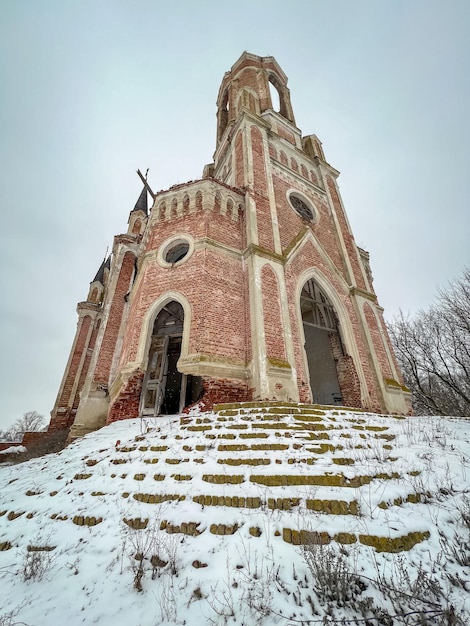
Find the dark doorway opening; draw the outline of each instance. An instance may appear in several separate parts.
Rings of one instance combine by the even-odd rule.
[[[175,414],[182,411],[184,407],[198,400],[202,393],[202,381],[200,377],[183,374],[179,371],[177,366],[181,353],[184,318],[184,312],[182,306],[173,300],[161,310],[155,321],[150,344],[147,370],[144,378],[141,399],[140,415],[155,416],[161,414]]]
[[[305,340],[304,346],[307,358],[310,384],[314,403],[327,405],[342,404],[342,395],[338,379],[337,365],[339,357],[343,355],[343,351],[337,318],[333,307],[325,294],[312,278],[304,286],[301,293],[301,309]]]

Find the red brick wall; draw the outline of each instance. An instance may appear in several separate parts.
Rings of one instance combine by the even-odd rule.
[[[88,314],[79,321],[78,335],[66,379],[58,406],[61,407],[66,407],[68,404],[76,378],[79,373],[80,362],[82,357],[83,351],[87,347],[86,343],[88,334],[92,319]]]
[[[326,278],[345,308],[351,325],[360,360],[362,364],[367,386],[371,397],[371,405],[370,409],[380,411],[381,405],[376,391],[377,387],[375,376],[371,368],[367,349],[364,342],[362,326],[351,300],[339,283],[335,275],[330,272],[330,268],[325,264],[313,245],[309,242],[304,246],[296,257],[286,268],[286,283],[289,301],[289,312],[291,321],[294,346],[294,350],[298,379],[298,385],[301,396],[301,401],[306,401],[311,399],[306,397],[309,374],[304,370],[303,353],[303,347],[300,342],[300,331],[297,319],[297,310],[298,304],[295,297],[297,283],[300,275],[307,267],[318,268]],[[350,398],[353,406],[357,406],[355,399],[357,395],[357,381],[351,369],[352,365],[347,365],[345,360],[344,365],[345,371],[341,373],[342,378],[340,382],[342,393],[345,400]]]
[[[345,271],[344,260],[340,251],[339,242],[336,232],[336,229],[326,202],[319,201],[319,198],[308,193],[305,193],[313,203],[319,214],[318,222],[310,224],[300,218],[290,206],[287,201],[286,196],[287,190],[293,186],[275,176],[273,179],[282,248],[285,250],[303,229],[307,226],[311,229],[315,236],[320,242],[336,266],[339,271],[345,275]]]
[[[30,432],[25,432],[23,436],[22,444],[26,447],[30,446],[30,445],[34,444],[48,436],[47,435],[48,431],[32,431]],[[49,430],[55,430],[50,428],[49,428]]]
[[[24,445],[22,441],[17,441],[13,442],[0,442],[0,451],[2,451],[14,446],[17,446]]]
[[[95,382],[104,384],[108,383],[111,365],[120,327],[125,304],[124,296],[128,293],[130,286],[130,282],[134,269],[135,257],[131,252],[126,252],[123,259],[112,302],[111,304],[98,359],[94,375]]]
[[[219,242],[238,249],[242,248],[243,237],[242,218],[235,222],[232,220],[231,215],[221,215],[219,211],[213,210],[211,211],[197,211],[193,213],[187,213],[180,216],[174,217],[170,220],[163,220],[153,225],[152,232],[146,247],[146,252],[153,250],[157,250],[168,238],[178,234],[182,234],[186,233],[190,235],[195,239],[206,237],[217,240]],[[233,201],[237,207],[240,201],[234,193]],[[166,202],[167,209],[168,211],[168,203]]]
[[[245,310],[245,297],[246,281],[245,272],[241,259],[224,256],[214,251],[201,249],[194,252],[190,259],[180,265],[169,268],[162,268],[155,260],[144,269],[136,290],[131,296],[129,318],[124,341],[120,366],[136,358],[140,335],[144,317],[148,310],[160,296],[170,290],[183,294],[190,303],[192,322],[190,332],[189,353],[200,352],[242,361],[246,361],[246,334],[241,332]]]
[[[270,250],[274,250],[272,220],[269,202],[265,162],[265,155],[261,132],[257,127],[253,126],[251,130],[252,155],[253,159],[253,197],[256,203],[258,237],[260,246]]]
[[[362,406],[360,383],[352,357],[344,353],[340,335],[337,333],[329,333],[329,340],[332,353],[336,363],[336,370],[342,397],[342,404],[345,406],[361,408]]]
[[[348,227],[344,212],[341,205],[338,193],[337,192],[335,183],[331,177],[327,176],[326,178],[328,187],[342,233],[345,245],[351,264],[356,284],[361,289],[366,290],[366,286],[364,280],[362,272],[359,266],[359,262],[356,248],[353,237]]]
[[[382,372],[382,376],[386,378],[393,378],[388,359],[385,350],[379,327],[375,316],[370,305],[368,303],[364,303],[363,307],[365,316],[374,348]]]
[[[73,405],[73,409],[76,411],[78,407],[80,399],[80,393],[83,388],[85,381],[89,368],[95,345],[97,334],[101,323],[100,319],[95,322],[95,325],[91,335],[90,340],[88,344],[87,351],[83,364],[74,400]],[[73,421],[72,417],[70,417],[68,426],[69,424],[70,426]]]
[[[235,185],[238,187],[244,187],[246,183],[244,168],[243,149],[243,136],[241,131],[239,131],[236,136],[235,143]]]
[[[139,416],[139,409],[140,399],[144,374],[143,370],[136,370],[122,388],[119,395],[110,407],[107,419],[107,424],[120,420],[135,418]]]
[[[383,334],[392,358],[397,373],[396,380],[402,385],[404,385],[404,379],[394,351],[382,313],[379,311],[380,324],[383,330]]]
[[[243,402],[253,399],[253,390],[249,389],[247,385],[240,380],[228,379],[216,379],[208,377],[203,377],[203,385],[204,393],[202,399],[202,408],[205,410],[211,410],[214,404],[232,402]]]
[[[290,143],[294,145],[295,145],[295,137],[293,133],[289,131],[283,126],[280,124],[278,124],[278,132],[279,136],[286,140]]]
[[[269,264],[265,264],[262,269],[261,274],[262,291],[263,313],[266,350],[268,358],[286,360],[286,354],[284,338],[284,331],[281,316],[279,286],[277,277]]]

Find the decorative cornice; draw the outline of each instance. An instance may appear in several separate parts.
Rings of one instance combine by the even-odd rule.
[[[101,304],[98,304],[86,301],[82,301],[77,303],[77,313],[82,313],[80,312],[89,313],[94,313],[95,315],[102,309]]]
[[[284,264],[286,260],[284,255],[281,255],[266,249],[254,244],[250,244],[243,252],[243,256],[245,259],[250,255],[254,255],[261,256],[270,260],[274,261],[278,263]]]
[[[309,192],[313,191],[313,195],[316,195],[324,201],[327,194],[325,190],[308,179],[305,178],[300,174],[278,160],[277,158],[271,157],[272,163],[273,161],[272,171],[283,180],[292,184],[294,182],[299,184]]]
[[[360,296],[369,300],[377,304],[377,296],[374,294],[367,291],[361,289],[357,287],[351,286],[349,290],[350,295]]]

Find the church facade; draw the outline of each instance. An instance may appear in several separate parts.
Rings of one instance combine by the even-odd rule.
[[[116,420],[146,415],[174,414],[196,401],[208,408],[221,401],[275,400],[348,406],[379,412],[409,414],[411,397],[403,383],[373,286],[368,254],[356,245],[337,186],[338,171],[326,161],[321,142],[315,135],[304,136],[296,126],[286,76],[274,58],[244,53],[223,78],[217,101],[217,140],[213,163],[204,168],[203,177],[154,194],[143,176],[144,189],[129,217],[127,233],[115,236],[112,252],[99,269],[85,301],[78,304],[77,331],[53,411],[50,429],[69,428],[72,438]]]

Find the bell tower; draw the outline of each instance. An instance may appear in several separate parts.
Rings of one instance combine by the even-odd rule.
[[[356,246],[337,185],[338,171],[327,162],[320,139],[314,134],[304,136],[296,126],[287,77],[273,57],[261,57],[245,52],[224,76],[217,99],[217,141],[213,165],[205,167],[213,177],[245,190],[245,247],[244,256],[247,272],[252,358],[249,366],[251,385],[259,397],[301,399],[327,404],[338,403],[404,412],[409,411],[409,395],[402,382],[373,286],[368,254]]]

